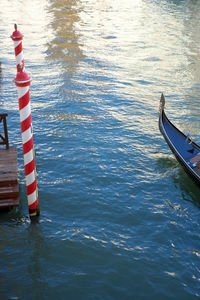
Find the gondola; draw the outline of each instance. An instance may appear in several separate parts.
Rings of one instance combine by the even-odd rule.
[[[160,131],[164,137],[171,150],[179,162],[184,168],[188,174],[200,188],[200,146],[193,142],[191,137],[187,136],[183,133],[170,122],[165,113],[165,98],[162,93],[160,101],[159,116],[159,127]]]

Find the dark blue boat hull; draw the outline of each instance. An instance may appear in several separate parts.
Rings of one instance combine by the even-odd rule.
[[[199,187],[200,185],[200,169],[198,169],[198,167],[191,163],[191,160],[198,156],[200,153],[200,146],[193,142],[189,137],[184,134],[170,122],[166,115],[164,110],[165,102],[164,96],[162,94],[161,99],[160,111],[159,120],[159,128],[166,141],[176,158],[183,167],[188,174]]]

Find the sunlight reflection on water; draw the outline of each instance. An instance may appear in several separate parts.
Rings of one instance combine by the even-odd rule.
[[[8,126],[11,145],[18,148],[19,181],[20,185],[20,208],[0,217],[0,225],[2,229],[0,259],[2,266],[0,274],[0,298],[18,299],[29,299],[30,291],[33,298],[64,299],[63,295],[72,299],[138,299],[161,298],[194,299],[199,293],[199,271],[198,267],[199,251],[199,191],[183,171],[169,150],[158,130],[158,110],[160,93],[165,92],[167,111],[171,118],[183,131],[190,132],[199,140],[198,104],[199,90],[199,25],[200,7],[197,1],[105,0],[97,1],[71,0],[66,2],[58,0],[13,1],[1,0],[0,4],[1,32],[2,39],[1,50],[2,76],[0,82],[0,109],[8,113]],[[14,29],[14,22],[24,35],[23,44],[26,71],[32,76],[30,90],[41,215],[39,224],[31,224],[27,216],[27,209],[16,86],[13,82],[16,72],[13,44],[10,37]]]

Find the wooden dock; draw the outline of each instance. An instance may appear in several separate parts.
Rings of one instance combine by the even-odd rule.
[[[15,148],[9,148],[6,119],[7,114],[0,114],[0,122],[3,121],[4,127],[4,137],[1,133],[0,136],[1,140],[0,145],[5,145],[7,149],[0,149],[0,209],[3,208],[8,208],[19,205],[19,194],[18,177],[17,154],[17,149]]]
[[[8,149],[0,149],[0,208],[2,208],[16,206],[19,204],[19,195],[18,176],[17,155],[17,149],[15,148],[10,148]]]

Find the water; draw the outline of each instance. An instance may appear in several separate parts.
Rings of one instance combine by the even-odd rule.
[[[18,148],[19,181],[20,187],[20,207],[8,213],[0,213],[0,299],[152,299],[196,299],[200,296],[199,235],[199,211],[200,207],[199,190],[188,177],[172,155],[158,129],[158,107],[161,92],[165,93],[167,114],[179,128],[193,136],[196,142],[200,142],[199,97],[200,88],[199,57],[200,48],[199,37],[200,2],[193,0],[174,1],[132,0],[68,1],[54,0],[16,1],[0,0],[0,19],[2,76],[0,86],[0,112],[8,112],[8,125],[10,144]],[[14,22],[24,35],[23,45],[26,71],[33,77],[30,89],[41,215],[38,224],[31,224],[28,216],[17,95],[17,91],[13,82],[16,72],[13,44],[10,36],[14,30]]]

